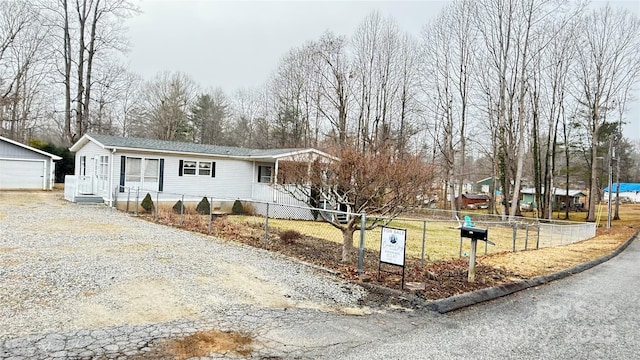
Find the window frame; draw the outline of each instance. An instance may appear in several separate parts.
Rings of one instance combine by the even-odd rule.
[[[273,165],[258,165],[258,177],[257,182],[260,183],[264,183],[268,184],[272,183],[273,179],[273,175],[274,167]],[[263,169],[266,170],[268,169],[268,174],[270,175],[264,175],[264,173]],[[268,181],[263,181],[263,179],[268,179]]]

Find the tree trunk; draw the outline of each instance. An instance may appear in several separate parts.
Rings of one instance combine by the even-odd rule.
[[[351,219],[346,227],[342,230],[343,234],[342,261],[343,263],[347,263],[351,260],[351,256],[353,253],[354,246],[353,245],[353,236],[355,229],[352,223],[356,220]]]

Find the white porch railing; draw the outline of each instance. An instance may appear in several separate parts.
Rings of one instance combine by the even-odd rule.
[[[76,176],[72,175],[67,175],[65,176],[64,187],[64,198],[69,201],[73,202],[77,194],[76,189]]]
[[[303,201],[298,199],[303,199],[306,197],[295,186],[289,185],[277,185],[275,186],[271,184],[261,183],[253,183],[252,190],[252,200],[261,201],[286,205],[305,206],[309,206]],[[296,196],[291,195],[296,193]]]
[[[65,178],[64,194],[64,198],[69,201],[74,202],[78,195],[95,195],[93,176],[84,176],[66,175]]]

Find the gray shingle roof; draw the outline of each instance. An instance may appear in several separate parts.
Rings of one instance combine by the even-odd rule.
[[[275,157],[297,151],[303,149],[253,149],[238,147],[222,146],[192,143],[129,137],[123,137],[104,135],[89,134],[89,136],[108,148],[126,148],[187,153],[204,154],[246,158],[249,157]]]

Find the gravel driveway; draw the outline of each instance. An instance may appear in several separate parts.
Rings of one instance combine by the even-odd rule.
[[[210,319],[231,308],[260,309],[302,309],[325,312],[350,313],[361,311],[356,304],[365,293],[362,288],[339,280],[321,271],[262,250],[144,221],[103,206],[73,204],[62,200],[60,193],[26,192],[0,192],[0,341],[30,334],[39,334],[172,321]]]

